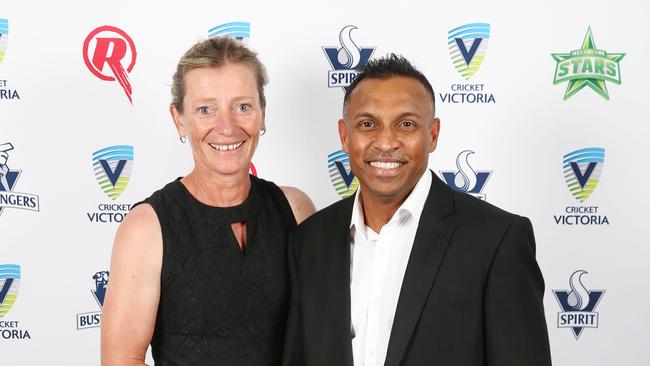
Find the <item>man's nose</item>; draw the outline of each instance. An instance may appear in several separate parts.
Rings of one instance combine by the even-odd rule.
[[[394,130],[389,127],[383,127],[378,133],[374,142],[374,147],[381,151],[393,151],[399,148],[400,142],[397,134]]]

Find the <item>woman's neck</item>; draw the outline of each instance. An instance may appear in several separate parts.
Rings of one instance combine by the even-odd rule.
[[[224,176],[215,174],[203,173],[195,169],[191,173],[180,180],[195,198],[201,202],[211,206],[224,207],[229,207],[238,205],[244,202],[249,195],[251,183],[248,173],[228,176]]]

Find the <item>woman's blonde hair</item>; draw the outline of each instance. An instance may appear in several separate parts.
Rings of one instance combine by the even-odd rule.
[[[262,109],[266,107],[266,102],[264,92],[264,87],[267,82],[267,74],[264,66],[258,58],[256,53],[245,46],[242,42],[230,37],[216,37],[199,42],[192,46],[180,59],[173,77],[171,90],[172,96],[172,104],[179,113],[183,113],[183,101],[185,94],[184,79],[187,72],[194,69],[200,68],[221,67],[228,63],[243,63],[248,65],[254,73],[256,79],[259,98]]]

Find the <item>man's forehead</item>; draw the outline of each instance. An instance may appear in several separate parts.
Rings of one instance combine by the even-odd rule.
[[[355,108],[362,107],[369,104],[410,104],[428,108],[432,107],[432,100],[430,94],[418,80],[410,77],[402,76],[393,76],[386,78],[371,78],[365,79],[359,83],[349,96],[348,103],[348,108]]]

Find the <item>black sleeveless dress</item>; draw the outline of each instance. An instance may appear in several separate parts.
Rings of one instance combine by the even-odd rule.
[[[179,180],[170,183],[144,201],[153,206],[161,225],[163,241],[163,255],[160,299],[154,333],[151,343],[155,366],[180,365],[249,365],[254,366],[277,365],[281,362],[290,291],[286,255],[286,242],[288,234],[296,225],[289,203],[280,189],[273,183],[251,176],[251,190],[248,198],[241,205],[232,207],[213,207],[197,201]],[[241,250],[231,228],[232,222],[246,222],[246,249]]]

